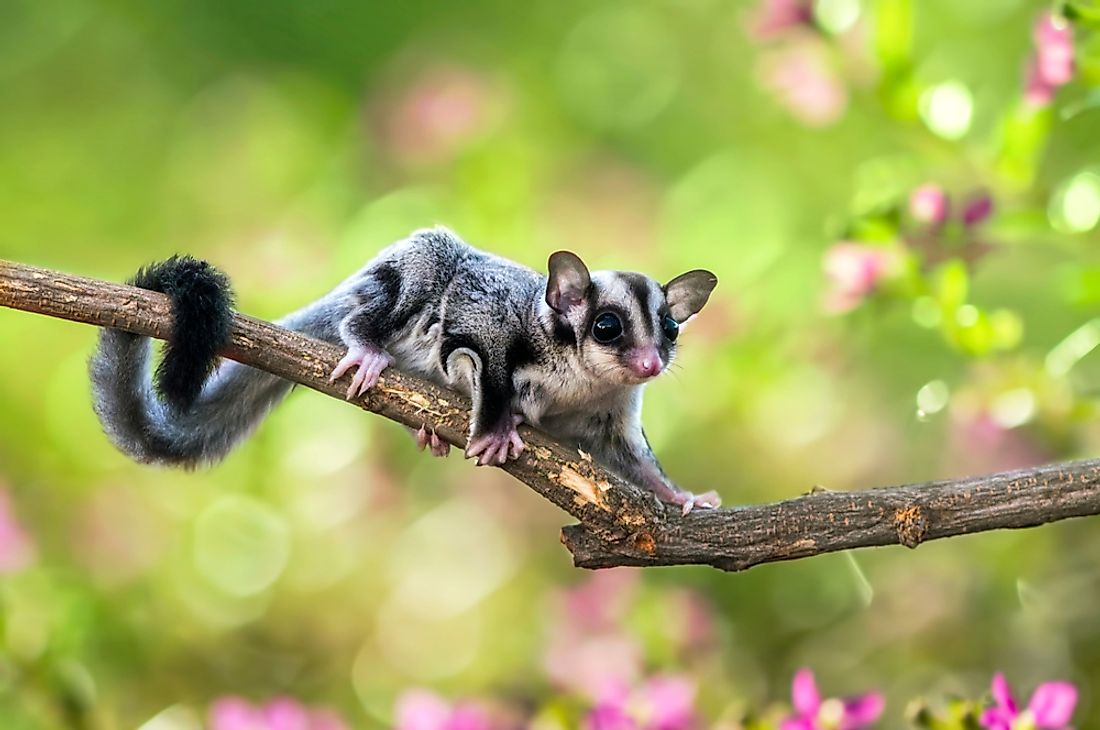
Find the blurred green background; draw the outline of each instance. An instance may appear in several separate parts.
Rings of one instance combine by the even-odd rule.
[[[817,485],[845,489],[954,476],[1090,455],[1097,451],[1100,323],[1100,53],[1094,4],[1070,6],[1072,42],[1035,30],[1052,5],[1019,0],[824,0],[812,2],[689,0],[417,3],[213,0],[4,0],[0,15],[0,257],[116,281],[176,251],[209,259],[233,277],[241,311],[271,320],[320,295],[387,244],[416,228],[443,222],[472,243],[541,269],[550,251],[569,247],[594,267],[637,269],[663,280],[696,266],[716,271],[721,286],[682,340],[680,367],[648,389],[644,425],[672,478],[691,490],[719,489],[728,504],[788,499]],[[734,575],[693,567],[594,575],[573,569],[556,533],[565,517],[501,472],[422,456],[402,428],[320,395],[298,391],[223,465],[189,474],[134,465],[113,450],[94,420],[85,370],[94,329],[5,309],[0,325],[0,727],[183,730],[218,726],[210,707],[229,695],[260,704],[280,695],[337,713],[349,727],[392,727],[395,700],[412,687],[482,703],[503,727],[576,728],[594,682],[671,673],[693,684],[702,727],[739,728],[743,717],[786,702],[792,671],[811,666],[828,695],[881,687],[889,701],[881,727],[902,727],[912,698],[981,697],[997,669],[1023,690],[1055,677],[1079,684],[1078,727],[1100,724],[1100,536],[1091,520],[773,565]],[[1072,76],[1036,89],[1034,68],[1073,43]]]

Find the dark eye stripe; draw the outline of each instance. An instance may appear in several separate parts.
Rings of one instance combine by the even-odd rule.
[[[650,308],[651,304],[651,292],[648,278],[639,274],[627,273],[622,276],[639,305],[640,317],[642,325],[649,336],[654,335],[654,324],[651,318]]]

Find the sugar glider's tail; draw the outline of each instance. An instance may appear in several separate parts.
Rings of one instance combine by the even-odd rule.
[[[265,415],[291,390],[292,382],[230,360],[219,363],[217,352],[230,340],[232,296],[227,277],[208,264],[189,257],[175,257],[140,270],[130,284],[169,295],[173,306],[173,330],[155,375],[150,374],[151,339],[114,329],[103,329],[89,365],[95,409],[104,430],[116,447],[139,462],[190,467],[220,460],[261,422]],[[331,327],[308,308],[283,320],[284,326],[320,337]]]

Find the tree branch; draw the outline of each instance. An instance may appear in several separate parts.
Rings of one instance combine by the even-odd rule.
[[[563,529],[561,538],[580,568],[705,564],[725,570],[744,570],[754,565],[861,547],[901,544],[912,548],[927,540],[994,529],[1029,527],[1071,517],[1100,514],[1100,460],[1081,461],[980,477],[852,492],[822,492],[778,503],[717,510],[697,510],[684,517],[646,492],[621,480],[592,462],[585,454],[559,444],[537,430],[520,427],[528,447],[519,459],[501,468],[581,522]],[[171,308],[167,296],[141,289],[84,278],[0,260],[0,306],[162,338],[170,332]],[[343,400],[346,386],[328,381],[328,374],[343,355],[340,348],[238,313],[225,356]],[[389,367],[373,390],[353,403],[411,428],[429,427],[454,446],[465,448],[470,402],[464,397]]]

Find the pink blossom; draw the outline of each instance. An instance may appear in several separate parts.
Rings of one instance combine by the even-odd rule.
[[[1043,107],[1049,105],[1053,100],[1055,88],[1043,79],[1038,72],[1035,60],[1033,58],[1028,65],[1025,82],[1024,96],[1028,103],[1036,107]]]
[[[266,730],[265,723],[260,709],[243,699],[235,697],[227,697],[217,700],[211,707],[209,713],[209,722],[210,730]]]
[[[293,698],[277,697],[264,704],[255,705],[239,697],[227,696],[215,701],[209,710],[209,730],[347,730],[347,724],[334,712],[327,709],[309,708]]]
[[[1044,12],[1036,22],[1033,32],[1034,51],[1028,63],[1025,86],[1025,97],[1032,105],[1045,106],[1052,101],[1055,90],[1072,79],[1075,69],[1075,54],[1071,27],[1067,21],[1049,12]]]
[[[595,699],[616,686],[633,683],[640,673],[643,658],[641,648],[635,638],[616,632],[593,634],[572,630],[563,626],[553,631],[543,664],[548,678],[561,689]]]
[[[982,726],[991,730],[1013,730],[1017,728],[1036,728],[1040,730],[1062,730],[1070,720],[1077,702],[1077,690],[1073,684],[1065,682],[1047,682],[1038,686],[1025,710],[1020,710],[1003,674],[997,673],[992,680],[992,693],[995,705],[985,711],[979,721]]]
[[[1027,468],[1045,463],[1054,457],[1054,453],[1026,428],[1008,428],[1000,424],[991,412],[990,405],[977,401],[973,394],[963,392],[953,399],[950,422],[949,447],[946,455],[946,468],[950,474],[969,474]]]
[[[675,675],[658,675],[650,679],[631,692],[621,687],[607,692],[585,718],[585,730],[691,730],[698,726],[694,708],[696,689],[694,683],[683,677]]]
[[[638,640],[622,631],[622,619],[636,591],[639,575],[635,569],[616,569],[598,572],[580,585],[562,592],[556,599],[555,621],[550,628],[543,665],[548,678],[559,688],[596,700],[617,688],[633,685],[641,673],[642,653]]]
[[[639,730],[639,725],[628,712],[625,706],[619,703],[609,703],[600,703],[590,711],[586,717],[584,726],[585,730]]]
[[[499,115],[501,100],[490,80],[470,69],[449,65],[430,68],[413,80],[399,97],[386,100],[383,125],[388,144],[404,160],[414,163],[433,162],[448,158],[465,145],[487,133]]]
[[[927,183],[913,190],[909,198],[909,213],[911,218],[921,225],[912,227],[904,233],[904,239],[909,249],[919,254],[924,266],[930,267],[948,258],[960,258],[968,264],[975,262],[993,250],[993,245],[974,229],[990,217],[994,208],[994,201],[987,191],[972,191],[966,199],[960,215],[962,239],[953,235],[945,236],[945,225],[951,218],[951,206],[949,197],[940,185]]]
[[[813,24],[813,9],[811,0],[761,0],[747,20],[748,30],[752,37],[762,40],[774,37],[794,28],[809,26]]]
[[[875,723],[881,715],[885,705],[884,697],[877,691],[850,698],[822,700],[812,672],[808,669],[800,669],[794,676],[792,684],[792,703],[796,713],[782,722],[779,730],[859,730]]]
[[[8,492],[0,488],[0,573],[14,573],[30,565],[34,560],[36,551],[33,541],[17,519]]]
[[[1033,36],[1036,52],[1036,67],[1039,74],[1045,81],[1056,86],[1062,85],[1071,81],[1074,71],[1074,51],[1072,30],[1068,22],[1049,13],[1044,13],[1037,22],[1034,29]]]
[[[405,692],[399,697],[396,705],[394,730],[491,730],[493,725],[487,712],[475,703],[466,702],[453,705],[434,693],[423,689],[413,689]]]
[[[716,636],[718,628],[713,606],[698,592],[688,589],[669,591],[666,595],[669,612],[680,619],[668,622],[666,629],[669,633],[677,650],[683,652],[703,651],[713,648],[716,644]]]
[[[838,120],[845,111],[848,101],[848,93],[831,64],[826,49],[818,42],[808,40],[780,48],[762,56],[757,75],[761,85],[772,93],[781,104],[803,124],[814,127],[826,126]]]
[[[945,222],[949,214],[950,205],[948,197],[942,187],[933,183],[926,183],[913,190],[909,199],[909,212],[913,219],[921,223],[933,225],[938,225]]]
[[[651,730],[677,730],[695,727],[694,705],[696,693],[696,684],[682,677],[671,675],[660,675],[650,679],[642,688],[640,701],[645,709],[643,716],[645,721],[644,727]]]
[[[909,200],[909,213],[914,220],[934,227],[945,223],[950,214],[950,199],[942,187],[934,183],[926,183],[912,190]],[[993,199],[987,192],[979,191],[970,195],[962,212],[962,219],[965,226],[970,227],[982,222],[990,216],[993,210]]]
[[[578,625],[596,631],[600,631],[613,628],[628,608],[637,589],[640,576],[639,570],[628,568],[600,570],[581,584],[563,591],[560,598],[563,617],[573,625]]]
[[[992,214],[993,208],[993,199],[988,193],[980,192],[971,197],[968,201],[963,212],[963,222],[965,226],[970,227],[978,224],[984,221]]]
[[[842,313],[855,308],[869,295],[874,292],[880,283],[896,264],[897,254],[890,249],[851,242],[839,242],[830,247],[824,255],[823,266],[828,285],[825,304],[827,310],[836,313]]]

